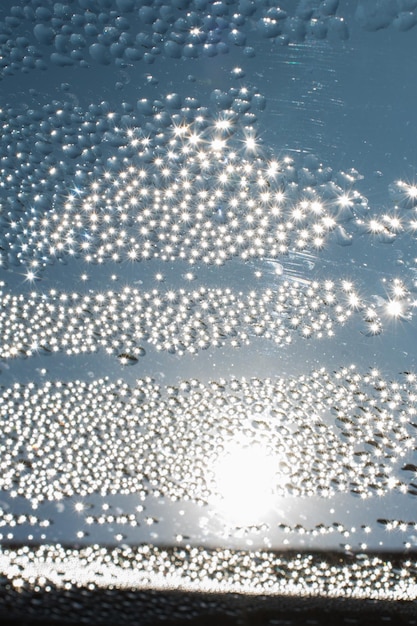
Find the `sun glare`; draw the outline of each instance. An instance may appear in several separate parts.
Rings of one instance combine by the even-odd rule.
[[[275,499],[276,469],[276,461],[266,447],[258,443],[252,443],[248,440],[234,440],[217,459],[214,466],[214,497],[212,503],[223,517],[237,525],[252,524],[261,521],[272,507]]]

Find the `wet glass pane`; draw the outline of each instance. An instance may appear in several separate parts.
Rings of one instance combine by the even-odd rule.
[[[3,610],[40,615],[34,596],[63,593],[74,612],[79,593],[115,590],[261,595],[269,597],[410,600],[416,599],[417,393],[416,341],[417,269],[417,169],[414,64],[417,52],[417,0],[308,0],[258,1],[32,0],[0,4],[0,567]],[[182,616],[180,604],[147,601],[141,623]],[[203,614],[208,605],[197,602],[192,611]],[[104,620],[111,610],[99,601]],[[215,596],[221,611],[227,596]]]

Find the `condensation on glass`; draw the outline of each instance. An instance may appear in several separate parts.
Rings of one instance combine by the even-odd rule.
[[[416,51],[417,0],[339,2],[335,0],[259,1],[34,0],[0,3],[0,540],[0,568],[5,599],[23,611],[24,599],[37,593],[130,589],[298,597],[416,600],[417,379],[416,375],[417,207],[415,92],[410,67]],[[144,623],[163,614],[149,604]]]

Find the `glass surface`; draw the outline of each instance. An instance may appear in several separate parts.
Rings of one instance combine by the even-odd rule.
[[[8,593],[26,590],[126,588],[414,600],[416,595],[417,496],[416,419],[417,166],[414,64],[417,52],[417,1],[334,0],[232,1],[33,0],[0,4],[0,304],[0,497],[1,569]]]

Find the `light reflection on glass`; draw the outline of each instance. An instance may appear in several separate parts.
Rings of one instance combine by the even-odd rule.
[[[213,461],[212,470],[214,474],[214,497],[211,501],[212,506],[229,522],[239,526],[257,523],[261,522],[273,507],[276,497],[274,492],[277,479],[279,480],[278,467],[278,460],[265,445],[261,445],[243,437],[237,437],[226,443],[217,459]]]

